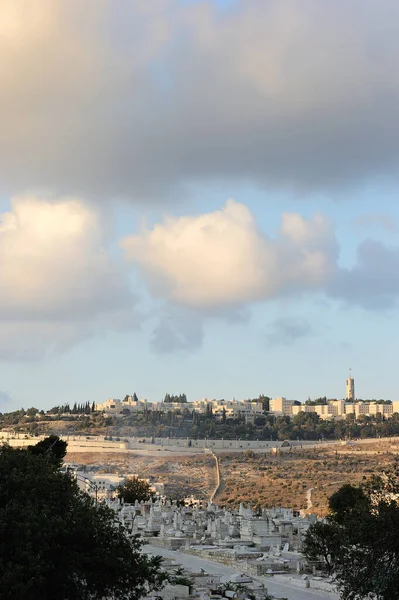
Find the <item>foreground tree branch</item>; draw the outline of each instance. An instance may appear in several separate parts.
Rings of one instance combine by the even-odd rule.
[[[164,578],[160,568],[160,557],[150,558],[140,552],[141,544],[138,539],[129,537],[125,529],[117,520],[113,511],[104,505],[95,506],[94,501],[78,488],[77,483],[68,475],[60,472],[59,460],[51,456],[51,449],[43,452],[43,443],[39,451],[13,449],[3,446],[0,450],[0,597],[4,600],[18,599],[23,600],[50,600],[57,598],[64,600],[94,600],[106,597],[137,600],[150,590],[158,588]],[[53,448],[59,449],[59,445],[54,444]]]
[[[325,523],[316,523],[309,528],[303,540],[303,551],[309,560],[318,561],[327,573],[335,575],[342,598],[346,600],[362,600],[367,597],[377,600],[397,600],[399,585],[399,472],[398,465],[396,461],[390,471],[366,480],[359,486],[346,485],[332,495],[329,501],[330,512]]]

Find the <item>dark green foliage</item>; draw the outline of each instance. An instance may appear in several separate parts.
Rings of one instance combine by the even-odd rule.
[[[28,451],[35,455],[47,455],[49,459],[57,466],[61,466],[67,451],[67,442],[63,441],[58,436],[52,435],[39,442],[33,446],[28,446]]]
[[[324,397],[320,397],[313,400],[310,399],[306,400],[305,405],[327,405],[328,403],[327,397],[325,395]]]
[[[134,402],[138,402],[139,400],[139,399],[136,393],[134,391],[133,395],[126,394],[123,399],[123,402],[127,402],[129,399],[130,397]]]
[[[341,596],[346,600],[362,600],[367,597],[372,597],[378,600],[397,600],[399,585],[399,506],[397,501],[399,494],[398,463],[395,463],[390,472],[379,477],[373,477],[359,486],[345,485],[332,496],[329,503],[330,513],[326,523],[316,523],[310,527],[304,538],[303,551],[309,560],[322,562],[327,572],[336,574]]]
[[[35,407],[6,414],[0,414],[0,428],[12,428],[17,433],[40,434],[48,425],[42,422],[57,419],[72,422],[68,429],[72,432],[87,433],[91,430],[107,427],[133,427],[137,430],[132,434],[147,437],[161,437],[216,438],[250,440],[327,440],[349,438],[389,437],[399,435],[399,414],[395,412],[389,420],[381,415],[362,415],[356,420],[354,414],[348,414],[345,421],[323,420],[315,413],[300,412],[293,419],[267,414],[269,407],[269,397],[262,395],[249,401],[262,403],[264,415],[256,417],[255,423],[246,423],[244,415],[227,416],[226,411],[220,410],[215,415],[209,406],[204,414],[196,413],[191,410],[185,394],[176,395],[166,394],[164,401],[181,403],[172,411],[161,412],[144,409],[142,413],[136,414],[126,412],[122,418],[105,417],[102,413],[96,412],[95,404],[84,403],[71,406],[67,404],[50,409],[45,415],[38,415]],[[116,430],[109,433],[117,435]],[[132,398],[136,399],[137,395],[133,394]],[[325,401],[325,397],[317,400]]]
[[[260,394],[258,398],[249,399],[248,401],[250,402],[257,403],[262,403],[262,407],[264,411],[268,412],[269,411],[269,407],[270,397],[264,395],[264,394]]]
[[[303,552],[310,561],[315,562],[322,562],[325,570],[329,575],[333,573],[332,553],[333,547],[335,548],[338,543],[337,534],[331,523],[316,522],[309,529],[305,537],[303,544]]]
[[[116,427],[125,426],[131,426],[136,428],[135,435],[146,437],[185,437],[195,439],[200,438],[234,440],[295,440],[328,440],[346,438],[372,437],[399,435],[399,414],[394,414],[392,418],[384,420],[380,422],[372,417],[365,417],[357,421],[350,414],[345,421],[323,420],[315,413],[309,413],[301,412],[291,419],[287,416],[278,417],[267,413],[256,418],[254,424],[246,423],[244,415],[228,416],[227,411],[219,410],[217,415],[209,409],[202,414],[193,411],[181,404],[180,409],[166,412],[145,410],[140,415],[132,414],[120,419],[109,419]],[[106,423],[109,428],[112,423]]]
[[[194,580],[192,576],[185,571],[183,567],[177,567],[174,572],[167,575],[167,579],[169,584],[174,585],[181,585],[189,587],[191,593],[194,584]]]
[[[51,408],[48,412],[48,414],[59,414],[57,415],[66,414],[71,414],[75,415],[80,414],[90,414],[94,409],[95,403],[93,402],[92,406],[88,401],[84,403],[79,403],[79,404],[75,402],[71,409],[69,403]]]
[[[122,499],[127,503],[133,504],[137,501],[142,502],[152,499],[153,495],[150,484],[147,482],[136,477],[133,477],[128,479],[122,484],[117,487],[118,497]]]
[[[104,505],[95,506],[94,501],[86,494],[80,491],[76,483],[69,475],[61,473],[48,452],[40,453],[6,447],[0,448],[0,599],[7,600],[15,599],[22,600],[98,600],[107,597],[135,600],[145,593],[148,588],[158,585],[163,576],[159,571],[160,559],[149,559],[140,553],[140,542],[136,539],[131,540],[120,523],[116,521],[114,512]]]
[[[169,403],[173,402],[178,403],[187,403],[187,398],[186,394],[182,393],[184,394],[176,395],[167,393],[165,396],[163,401]]]
[[[364,510],[368,511],[369,505],[369,499],[362,488],[347,484],[346,484],[331,496],[329,500],[329,508],[331,512],[330,519],[338,523],[344,523],[348,521],[348,519],[356,519],[357,517],[362,515]]]

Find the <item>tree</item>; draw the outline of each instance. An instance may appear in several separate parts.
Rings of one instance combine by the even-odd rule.
[[[66,454],[67,450],[67,442],[63,441],[57,436],[51,435],[33,446],[28,446],[28,451],[35,455],[47,455],[52,462],[56,465],[60,467]]]
[[[308,559],[313,562],[323,562],[325,571],[330,575],[332,574],[334,569],[332,561],[332,552],[335,552],[335,544],[339,542],[335,537],[333,540],[333,536],[337,532],[333,532],[331,524],[320,522],[315,522],[309,529],[305,537],[302,550]],[[331,548],[334,540],[334,550]]]
[[[168,574],[167,579],[170,585],[181,585],[189,587],[190,592],[191,594],[194,583],[194,580],[192,576],[185,571],[183,567],[177,567],[173,573]]]
[[[258,401],[262,402],[263,408],[264,411],[267,412],[270,410],[270,397],[261,394],[258,399]]]
[[[399,469],[397,461],[388,473],[366,480],[359,486],[345,485],[332,495],[329,501],[330,512],[325,523],[316,523],[310,527],[304,537],[303,552],[311,560],[319,560],[324,564],[327,571],[335,573],[341,596],[348,600],[360,600],[369,596],[379,600],[397,600],[399,585],[399,540],[398,536],[399,526]]]
[[[320,397],[315,399],[316,400],[312,400],[309,398],[305,401],[305,405],[311,405],[309,406],[318,405],[327,405],[328,403],[327,397],[325,395],[324,397]]]
[[[153,498],[153,492],[151,491],[151,487],[149,483],[136,477],[133,477],[128,479],[117,487],[118,498],[123,499],[124,502],[133,504],[137,501],[141,503]]]
[[[29,417],[35,417],[36,415],[39,411],[37,408],[33,407],[31,407],[26,411],[26,415]]]
[[[171,394],[167,393],[164,398],[163,402],[167,402],[168,403],[172,402],[179,403],[187,403],[187,397],[185,393],[178,395]]]
[[[93,499],[79,489],[76,481],[67,474],[61,473],[59,466],[52,461],[48,452],[36,454],[30,451],[3,446],[0,450],[0,596],[3,600],[15,598],[19,600],[49,600],[56,598],[63,600],[99,600],[105,597],[122,598],[136,600],[160,584],[164,576],[160,570],[160,557],[150,558],[140,553],[140,543],[136,537],[131,538],[110,508],[103,504],[95,505]]]

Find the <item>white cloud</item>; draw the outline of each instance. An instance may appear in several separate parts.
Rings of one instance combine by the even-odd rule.
[[[192,217],[169,217],[151,229],[126,238],[123,242],[128,258],[138,266],[153,294],[179,304],[205,310],[237,305],[268,299],[287,293],[322,287],[334,274],[337,254],[337,244],[328,222],[318,214],[308,221],[296,214],[283,213],[281,229],[276,239],[270,239],[260,231],[253,215],[245,205],[229,200],[223,210]]]
[[[99,216],[77,199],[48,200],[30,196],[13,198],[11,211],[0,215],[0,357],[5,358],[30,358],[41,355],[46,349],[61,350],[96,332],[120,327],[122,320],[130,321],[133,300],[127,286],[125,274],[108,253]]]

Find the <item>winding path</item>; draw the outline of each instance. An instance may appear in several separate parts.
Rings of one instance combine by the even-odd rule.
[[[218,459],[216,455],[213,451],[209,451],[213,457],[215,461],[216,475],[216,486],[212,493],[210,497],[210,502],[213,503],[218,492],[219,492],[221,484],[221,480],[220,473],[219,463]]]

